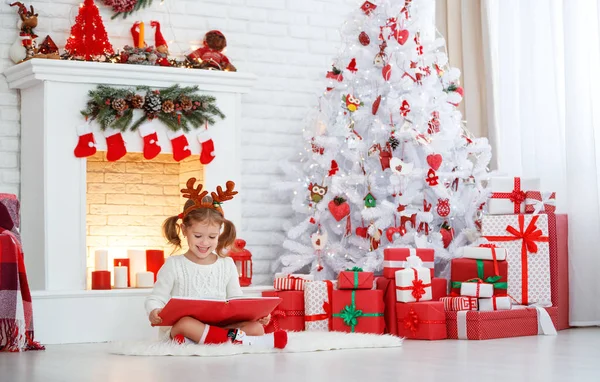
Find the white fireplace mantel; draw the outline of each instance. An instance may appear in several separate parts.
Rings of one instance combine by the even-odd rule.
[[[88,92],[99,84],[115,86],[146,86],[162,88],[177,84],[184,86],[199,86],[199,92],[215,96],[217,105],[227,117],[209,128],[213,137],[216,158],[205,167],[205,189],[212,190],[230,180],[235,181],[238,192],[244,187],[241,181],[240,129],[241,125],[241,94],[248,92],[257,79],[253,74],[133,65],[37,59],[33,59],[3,71],[10,88],[21,90],[21,232],[29,281],[34,297],[34,308],[36,308],[36,293],[43,293],[43,299],[38,301],[39,311],[52,295],[66,302],[74,299],[64,296],[86,289],[86,160],[75,157],[73,151],[77,143],[77,126],[85,122],[79,112],[86,106]],[[103,296],[94,295],[91,301],[96,301],[99,308],[78,313],[81,320],[97,320],[96,315],[107,315],[106,310],[131,309],[130,295],[117,293],[102,301]],[[137,132],[123,133],[128,152],[142,152],[143,141]],[[165,126],[156,120],[149,123],[156,129],[163,153],[172,153]],[[228,218],[238,225],[241,219],[241,197],[227,203],[226,210]],[[105,139],[97,124],[92,123],[98,150],[106,150]],[[193,154],[200,154],[200,145],[194,132],[186,134]],[[93,339],[112,339],[116,333],[105,336],[99,335]],[[59,317],[50,304],[48,314]],[[129,296],[118,303],[118,295]],[[47,336],[54,338],[59,334],[47,332]],[[129,332],[129,338],[137,336]],[[38,310],[36,318],[41,318]]]

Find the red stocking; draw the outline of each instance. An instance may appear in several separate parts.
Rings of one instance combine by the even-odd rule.
[[[186,137],[183,132],[180,130],[175,132],[168,132],[168,136],[172,143],[173,159],[178,162],[190,156],[191,155],[191,151],[189,147],[189,143]]]
[[[111,129],[105,131],[105,135],[107,144],[107,153],[106,157],[108,161],[116,161],[120,159],[125,156],[127,152],[124,140],[120,131]]]
[[[198,133],[197,138],[201,145],[200,162],[204,165],[210,164],[215,157],[214,150],[215,152],[214,142],[208,130],[205,130]]]
[[[142,125],[139,129],[140,135],[142,136],[144,144],[143,149],[143,154],[145,159],[150,160],[154,158],[161,152],[161,148],[158,142],[158,138],[155,129],[147,125]]]
[[[97,150],[95,145],[95,141],[93,133],[91,130],[90,125],[87,123],[77,127],[77,133],[79,137],[77,146],[74,151],[74,155],[79,158],[84,158],[95,154]]]

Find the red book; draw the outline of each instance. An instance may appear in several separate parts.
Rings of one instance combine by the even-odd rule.
[[[206,324],[218,326],[223,326],[246,321],[254,321],[267,316],[279,305],[282,299],[278,297],[244,297],[234,298],[227,300],[203,299],[198,299],[178,297],[173,297],[168,302],[159,315],[162,319],[162,323],[157,326],[172,326],[183,317],[190,316]]]

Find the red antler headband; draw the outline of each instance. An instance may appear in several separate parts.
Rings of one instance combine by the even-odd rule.
[[[224,191],[221,186],[218,186],[216,192],[211,192],[212,200],[202,201],[208,195],[208,191],[202,191],[203,185],[199,184],[194,188],[196,178],[190,178],[186,184],[187,188],[181,189],[184,198],[187,198],[195,202],[193,205],[185,209],[182,213],[177,216],[183,220],[193,210],[201,208],[210,208],[215,210],[224,216],[221,204],[226,201],[231,200],[238,192],[234,191],[235,183],[232,181],[226,181],[226,190]]]

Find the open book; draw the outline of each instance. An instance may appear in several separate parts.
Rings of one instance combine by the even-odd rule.
[[[278,297],[244,297],[232,298],[227,300],[207,299],[198,299],[182,297],[172,297],[160,313],[159,315],[162,319],[162,323],[158,326],[173,326],[180,318],[187,316],[192,317],[206,324],[223,326],[246,321],[254,321],[267,316],[277,307],[282,300]]]

